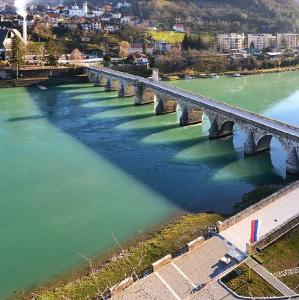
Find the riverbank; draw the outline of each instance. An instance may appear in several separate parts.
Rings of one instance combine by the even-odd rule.
[[[11,297],[11,299],[37,299],[42,300],[67,299],[92,299],[96,296],[103,295],[111,287],[127,277],[133,275],[138,278],[146,273],[151,264],[167,254],[177,252],[189,242],[199,236],[206,234],[208,226],[214,226],[218,220],[223,220],[222,216],[212,213],[199,213],[201,214],[189,215],[179,217],[164,225],[159,229],[151,233],[146,234],[133,243],[128,247],[123,247],[115,240],[116,246],[120,251],[111,258],[103,257],[91,260],[86,257],[87,266],[79,271],[65,278],[41,288],[32,293],[28,292],[21,292]]]
[[[237,71],[239,70],[231,71],[220,72],[216,75],[222,76],[232,76],[237,73],[241,75],[242,76],[257,75],[264,74],[279,73],[297,71],[299,70],[299,65],[296,65],[298,66],[277,68],[261,69],[249,70]],[[186,71],[178,73],[166,74],[160,74],[161,78],[164,80],[178,80],[188,78],[210,78],[214,76],[216,74],[211,74],[200,72],[196,72],[192,70],[186,70]]]
[[[23,87],[27,87],[39,85],[55,85],[64,84],[81,83],[85,83],[89,82],[87,76],[84,71],[84,68],[64,67],[28,67],[19,70],[19,77],[20,78],[16,79],[17,76],[15,70],[11,69],[4,69],[0,71],[0,88]]]
[[[169,253],[180,253],[187,243],[199,236],[207,236],[207,228],[215,226],[217,221],[224,220],[226,216],[222,216],[214,213],[201,213],[174,217],[163,224],[158,226],[150,232],[143,235],[127,245],[120,245],[115,238],[115,246],[117,250],[112,251],[103,256],[93,259],[82,257],[86,262],[86,265],[73,273],[62,276],[56,280],[34,291],[19,292],[11,297],[11,299],[21,300],[30,299],[44,300],[65,299],[93,299],[93,297],[100,295],[105,295],[109,288],[117,284],[127,277],[132,275],[136,278],[143,277],[147,272],[151,272],[151,267],[152,263]],[[268,196],[284,186],[283,184],[261,186],[260,187],[244,195],[241,202],[237,203],[233,213],[237,213],[241,208],[243,209]]]

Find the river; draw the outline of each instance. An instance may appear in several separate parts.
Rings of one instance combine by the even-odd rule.
[[[210,141],[208,137],[209,122],[205,116],[203,125],[179,128],[176,114],[154,116],[153,105],[135,107],[133,98],[118,99],[116,92],[106,93],[102,89],[89,84],[74,84],[50,87],[46,92],[35,88],[13,88],[0,90],[0,154],[1,160],[0,179],[0,299],[4,298],[15,290],[29,288],[46,282],[77,267],[84,262],[80,254],[92,256],[104,253],[115,246],[113,234],[122,242],[126,242],[176,214],[205,211],[215,211],[221,213],[230,213],[234,203],[239,202],[243,194],[265,184],[285,180],[285,155],[278,141],[273,140],[271,152],[244,158],[243,151],[244,134],[237,128],[233,139],[216,140]],[[203,79],[172,82],[176,86],[224,101],[231,104],[299,126],[299,71],[237,78]]]

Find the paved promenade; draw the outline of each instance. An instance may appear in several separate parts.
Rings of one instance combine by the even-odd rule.
[[[244,252],[246,252],[246,243],[248,243],[250,238],[251,226],[251,221],[255,219],[261,219],[261,228],[260,235],[261,237],[267,234],[288,220],[292,218],[299,213],[299,187],[282,196],[276,200],[272,203],[254,213],[225,230],[221,232],[221,236],[222,236],[233,244],[239,249]]]
[[[235,266],[238,263],[235,261],[227,265],[218,260],[227,253],[231,246],[227,244],[224,240],[218,237],[213,237],[202,245],[194,250],[174,259],[173,262],[163,267],[159,270],[144,278],[136,282],[124,291],[118,294],[113,296],[113,300],[150,299],[178,300],[183,299],[209,299],[207,293],[218,295],[222,297],[229,294],[222,286],[217,283],[217,279],[222,273]],[[203,284],[208,286],[197,292],[191,292]],[[234,297],[230,297],[229,299],[234,299]],[[217,297],[213,299],[221,299]]]

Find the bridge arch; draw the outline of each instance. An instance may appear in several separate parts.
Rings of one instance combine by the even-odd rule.
[[[224,121],[220,127],[219,132],[219,137],[224,137],[229,136],[233,134],[234,124],[235,126],[235,121],[229,120],[225,121]]]
[[[157,95],[156,96],[156,91],[152,88],[142,84],[137,84],[135,87],[135,104],[137,105],[141,105],[146,104],[155,103]]]
[[[102,74],[101,75],[100,73],[99,78],[97,85],[100,86],[106,86],[108,79],[108,77]]]
[[[271,142],[273,135],[269,134],[266,134],[258,139],[256,143],[256,147],[255,152],[258,153],[270,150]]]
[[[120,89],[120,83],[119,79],[112,77],[108,77],[107,82],[105,87],[105,91],[107,92],[114,91],[119,91]]]
[[[185,105],[179,101],[178,100],[176,111],[177,109],[177,114],[180,124],[180,126],[186,126],[190,125],[199,124],[203,122],[203,110],[199,107],[194,107],[186,105]]]
[[[170,113],[176,112],[177,108],[177,100],[173,97],[156,94],[155,103],[155,111],[156,115],[162,115]]]

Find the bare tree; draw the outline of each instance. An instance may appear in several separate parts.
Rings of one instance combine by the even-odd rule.
[[[79,49],[74,49],[71,54],[70,56],[70,60],[75,66],[76,67],[81,64],[83,60],[83,56],[81,52],[80,53]]]

